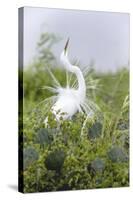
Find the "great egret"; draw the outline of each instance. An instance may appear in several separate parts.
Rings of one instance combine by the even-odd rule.
[[[75,89],[71,88],[68,86],[65,88],[60,88],[58,91],[58,97],[56,103],[53,105],[52,110],[52,111],[55,115],[57,120],[59,120],[61,112],[62,113],[64,113],[63,118],[64,119],[70,119],[77,111],[81,111],[81,106],[83,103],[85,99],[86,95],[86,87],[84,78],[82,73],[80,69],[76,66],[71,64],[69,61],[67,54],[69,52],[67,52],[69,40],[68,40],[62,53],[61,54],[60,59],[62,63],[65,70],[72,73],[76,75],[78,82],[78,89]],[[59,113],[57,112],[60,111]]]
[[[68,58],[68,50],[69,38],[66,43],[65,47],[62,53],[61,52],[60,60],[63,66],[63,67],[66,71],[66,73],[70,73],[75,75],[77,80],[75,80],[75,82],[77,81],[77,86],[76,88],[74,83],[73,85],[75,86],[71,87],[68,82],[67,85],[64,89],[59,83],[58,80],[54,77],[53,73],[49,70],[51,76],[54,82],[54,87],[52,87],[44,86],[43,88],[51,91],[57,95],[53,96],[45,100],[52,100],[52,104],[51,109],[52,112],[55,116],[56,120],[60,120],[61,115],[64,121],[66,119],[71,119],[74,114],[78,112],[85,112],[88,118],[88,116],[92,116],[94,112],[92,112],[96,109],[96,105],[94,102],[87,98],[86,92],[91,88],[91,89],[95,89],[96,83],[97,82],[93,80],[89,81],[89,86],[86,86],[85,79],[83,73],[79,67],[71,64]],[[47,124],[47,117],[44,122]]]

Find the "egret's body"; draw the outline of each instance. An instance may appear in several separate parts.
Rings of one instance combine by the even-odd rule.
[[[80,98],[76,90],[68,88],[64,88],[64,90],[63,88],[59,94],[58,93],[58,98],[55,104],[53,105],[52,110],[52,111],[55,115],[58,121],[60,119],[61,113],[63,118],[63,119],[67,119],[72,117],[77,111],[80,111]]]

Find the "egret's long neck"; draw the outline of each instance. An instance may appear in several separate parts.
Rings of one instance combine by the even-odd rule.
[[[72,66],[72,71],[71,72],[75,73],[76,76],[78,81],[78,90],[79,96],[80,94],[82,98],[85,98],[86,94],[86,86],[83,74],[81,70],[79,70],[81,69],[76,66]]]
[[[64,51],[61,55],[61,61],[67,71],[74,73],[76,75],[78,82],[78,94],[82,96],[81,97],[85,98],[86,94],[86,86],[84,78],[82,73],[80,69],[81,68],[76,67],[78,66],[73,66],[69,61],[68,57],[67,56],[67,52],[65,55]]]

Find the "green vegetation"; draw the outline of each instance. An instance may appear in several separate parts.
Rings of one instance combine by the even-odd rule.
[[[90,90],[90,98],[96,103],[100,109],[93,117],[87,120],[84,128],[82,131],[83,123],[86,118],[85,114],[77,113],[72,120],[60,120],[60,123],[56,121],[49,108],[50,104],[41,101],[51,96],[50,91],[40,89],[45,85],[52,86],[51,79],[45,67],[51,67],[51,64],[39,58],[33,65],[28,67],[23,73],[24,95],[23,126],[23,130],[20,130],[20,138],[23,133],[24,159],[24,166],[22,174],[24,181],[24,192],[34,192],[55,191],[68,190],[85,189],[128,186],[129,184],[129,103],[128,92],[129,86],[129,74],[128,70],[124,68],[113,74],[99,74],[91,69],[87,74],[93,79],[99,79],[99,89],[94,90]],[[52,69],[53,73],[62,85],[65,85],[66,79],[64,71],[57,69]],[[44,121],[47,116],[48,118],[48,128],[45,127]],[[55,59],[53,55],[52,59]],[[81,136],[81,130],[83,133]]]

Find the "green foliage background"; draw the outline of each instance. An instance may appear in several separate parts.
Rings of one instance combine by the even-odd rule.
[[[65,86],[66,78],[64,71],[53,67],[58,64],[52,52],[52,45],[60,40],[52,34],[46,33],[41,36],[40,42],[38,44],[39,58],[31,65],[24,69],[23,76],[24,99],[23,106],[23,118],[20,117],[20,123],[23,123],[23,128],[21,127],[18,135],[23,138],[23,144],[20,148],[24,147],[23,152],[24,165],[23,169],[20,173],[24,180],[24,192],[32,192],[55,191],[66,190],[87,189],[98,188],[129,186],[129,100],[128,96],[129,90],[129,72],[125,67],[115,73],[98,74],[91,68],[87,75],[94,79],[99,79],[99,89],[95,90],[90,90],[90,95],[93,101],[99,106],[100,110],[93,118],[88,119],[82,135],[81,134],[83,123],[85,119],[85,114],[78,113],[70,120],[60,121],[60,126],[56,121],[50,110],[46,113],[47,106],[46,108],[45,102],[39,103],[52,95],[49,91],[40,89],[45,85],[52,86],[51,79],[45,67],[52,67],[52,70],[55,76],[63,86]],[[44,120],[48,116],[49,129],[45,128]],[[20,70],[20,79],[22,78],[22,74]]]

